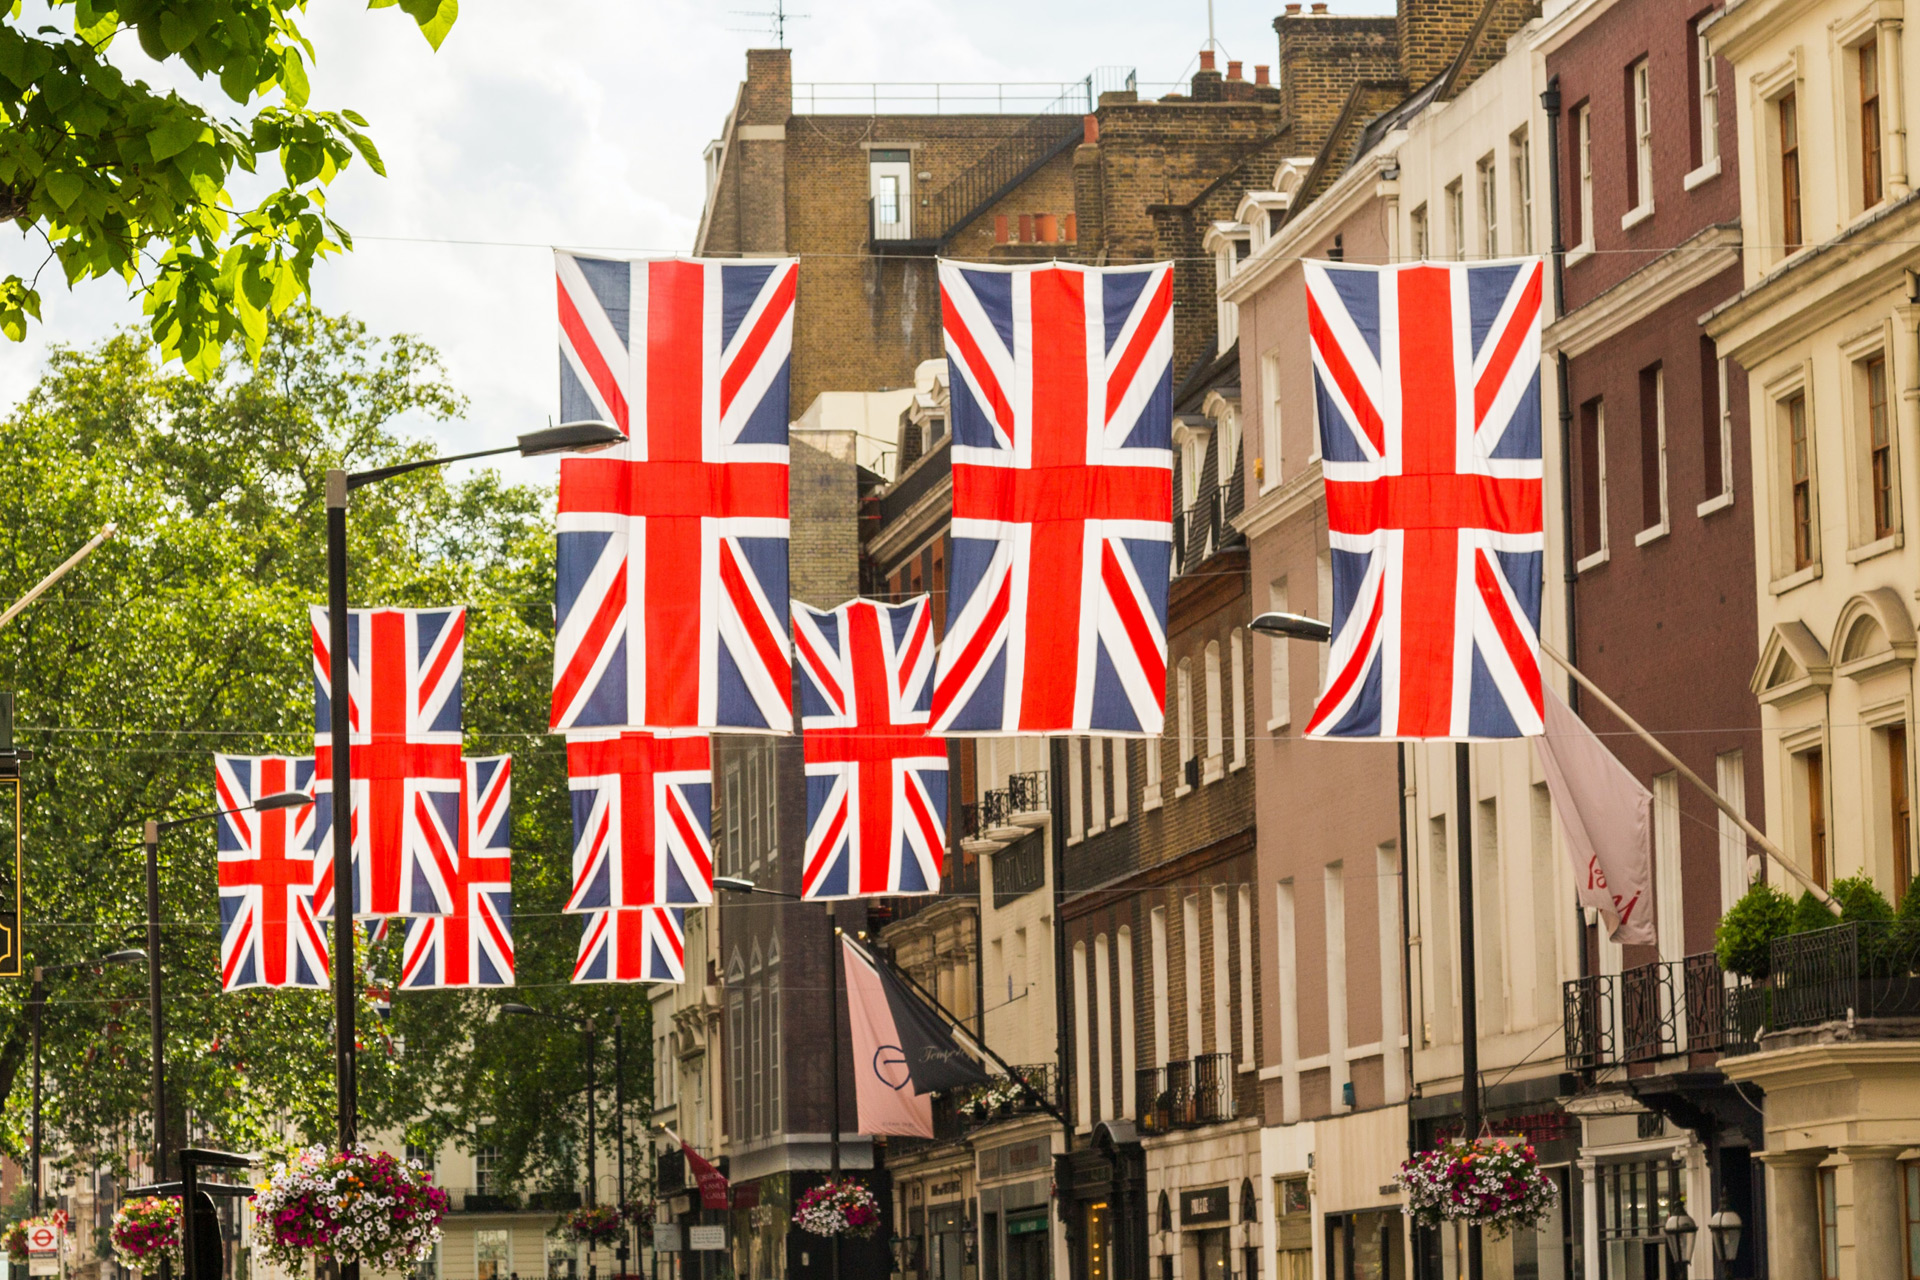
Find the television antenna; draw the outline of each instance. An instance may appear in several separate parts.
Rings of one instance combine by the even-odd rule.
[[[770,11],[731,10],[735,15],[759,18],[763,20],[764,25],[746,28],[732,28],[738,31],[759,32],[767,29],[774,35],[777,47],[785,49],[785,28],[789,21],[810,18],[809,14],[788,12],[785,6],[785,0],[773,0],[774,6]]]

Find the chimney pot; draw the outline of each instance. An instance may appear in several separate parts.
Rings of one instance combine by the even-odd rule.
[[[1216,71],[1214,50],[1201,50],[1199,55],[1200,61],[1200,71],[1204,73]]]
[[[994,239],[996,244],[1005,244],[1009,242],[1009,227],[1007,214],[996,214],[993,221],[994,229]]]
[[[1077,215],[1073,211],[1064,215],[1062,227],[1063,238],[1066,242],[1073,243],[1077,242]]]
[[[1323,15],[1327,14],[1328,8],[1327,4],[1323,2],[1314,2],[1311,7],[1311,13],[1317,15]]]
[[[1301,12],[1303,7],[1301,3],[1286,3],[1285,10],[1288,15],[1298,16]]]
[[[1098,115],[1088,114],[1083,117],[1083,145],[1096,145],[1099,141],[1099,124]]]
[[[1040,213],[1035,216],[1037,238],[1038,242],[1050,244],[1058,242],[1058,221],[1056,215],[1051,213]]]
[[[1242,70],[1243,62],[1229,59],[1226,78],[1231,81],[1239,81],[1243,79]]]
[[[1263,86],[1269,84],[1269,66],[1257,63],[1254,69],[1255,75],[1255,84]]]
[[[1032,214],[1028,213],[1018,214],[1018,243],[1034,243],[1034,219]]]

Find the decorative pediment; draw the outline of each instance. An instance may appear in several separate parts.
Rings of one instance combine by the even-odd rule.
[[[1817,693],[1831,684],[1833,669],[1826,649],[1803,622],[1796,620],[1776,624],[1763,647],[1749,686],[1761,703],[1776,706],[1787,704]]]
[[[1212,255],[1234,252],[1236,245],[1249,241],[1251,234],[1250,226],[1236,221],[1212,221],[1203,236],[1203,250]]]
[[[1913,665],[1919,644],[1911,617],[1898,592],[1890,587],[1880,587],[1853,597],[1842,609],[1834,633],[1833,649],[1838,656],[1837,672],[1857,681]]]
[[[1275,192],[1290,199],[1295,195],[1314,163],[1314,156],[1294,157],[1283,160],[1276,170],[1273,186]]]

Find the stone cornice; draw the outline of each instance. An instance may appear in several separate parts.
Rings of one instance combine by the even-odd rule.
[[[1611,0],[1576,0],[1551,18],[1544,21],[1535,32],[1530,42],[1531,51],[1543,57],[1552,55],[1566,42],[1586,29],[1593,19],[1611,6]]]
[[[1578,357],[1740,263],[1741,232],[1737,223],[1706,227],[1675,248],[1637,270],[1585,304],[1547,326],[1543,336],[1547,351]]]
[[[1267,533],[1286,521],[1308,510],[1323,499],[1321,463],[1317,458],[1305,468],[1275,488],[1261,495],[1233,520],[1234,526],[1250,539]]]
[[[952,501],[952,482],[950,474],[928,490],[926,494],[900,517],[890,523],[870,540],[867,550],[871,558],[880,564],[890,564],[929,536],[950,517]]]
[[[1700,29],[1713,53],[1737,63],[1751,53],[1755,47],[1806,15],[1805,0],[1737,0],[1701,23]]]
[[[1334,223],[1368,202],[1397,190],[1397,181],[1380,177],[1382,168],[1397,165],[1397,140],[1391,135],[1333,182],[1319,197],[1295,212],[1282,225],[1278,232],[1249,257],[1219,291],[1219,300],[1242,304],[1286,269],[1296,265],[1306,246],[1324,234]]]

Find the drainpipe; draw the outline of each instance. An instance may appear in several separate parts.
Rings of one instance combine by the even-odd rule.
[[[1564,606],[1567,651],[1572,662],[1578,663],[1576,590],[1577,583],[1572,496],[1572,418],[1569,363],[1564,350],[1556,351],[1556,369],[1561,466]],[[1561,98],[1558,75],[1551,77],[1540,101],[1548,121],[1549,198],[1556,319],[1565,314],[1564,268],[1565,260],[1561,186],[1560,135]],[[1577,973],[1583,980],[1590,975],[1587,941],[1587,923],[1584,909],[1576,903]],[[1577,715],[1580,705],[1578,682],[1568,682],[1568,704]]]
[[[1058,1077],[1064,1140],[1063,1153],[1055,1159],[1056,1215],[1061,1222],[1068,1253],[1070,1276],[1077,1273],[1075,1242],[1078,1231],[1069,1190],[1070,1156],[1073,1149],[1077,1114],[1073,1090],[1071,986],[1064,929],[1064,852],[1067,828],[1065,784],[1069,740],[1056,735],[1049,740],[1052,856],[1051,861]]]
[[[1396,746],[1398,831],[1400,858],[1400,907],[1402,934],[1403,1008],[1403,1023],[1408,1045],[1404,1052],[1407,1117],[1407,1151],[1410,1156],[1419,1149],[1418,1128],[1411,1106],[1414,1090],[1413,1049],[1414,1044],[1412,984],[1417,975],[1412,961],[1410,899],[1410,860],[1408,844],[1406,743],[1400,741]],[[1421,1254],[1418,1245],[1417,1232],[1410,1226],[1406,1238],[1411,1274],[1419,1275]]]

